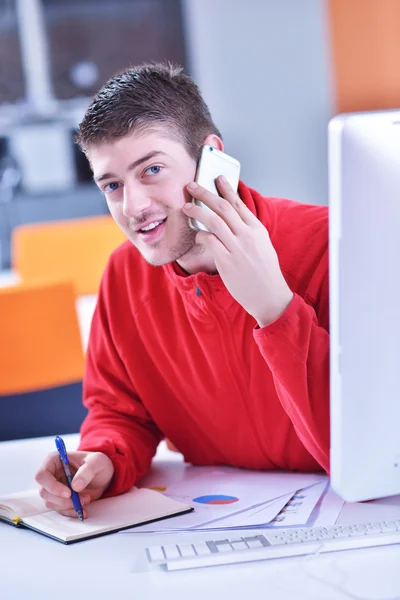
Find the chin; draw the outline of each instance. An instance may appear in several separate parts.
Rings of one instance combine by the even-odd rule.
[[[139,246],[136,246],[144,260],[150,265],[155,266],[162,266],[170,263],[175,261],[180,255],[176,256],[175,253],[170,250],[155,249],[145,248],[144,249]]]
[[[143,254],[142,255],[144,259],[148,264],[152,266],[157,267],[163,266],[170,263],[175,261],[173,259],[171,260],[159,257],[149,257]]]
[[[178,260],[190,256],[194,252],[197,254],[196,250],[199,248],[193,241],[190,246],[186,245],[183,247],[175,247],[171,248],[167,251],[163,252],[161,250],[154,252],[141,252],[140,248],[138,248],[142,256],[147,263],[153,266],[161,266],[172,263]]]

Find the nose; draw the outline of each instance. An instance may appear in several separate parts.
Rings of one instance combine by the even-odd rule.
[[[134,185],[131,183],[125,183],[123,190],[123,215],[129,218],[135,218],[151,206],[151,200],[143,186],[138,185]]]

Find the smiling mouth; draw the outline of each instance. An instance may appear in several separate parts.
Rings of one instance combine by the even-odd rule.
[[[158,221],[156,221],[143,228],[137,230],[138,233],[144,233],[144,234],[155,231],[158,227],[164,223],[165,223],[166,219],[165,217],[165,219]]]

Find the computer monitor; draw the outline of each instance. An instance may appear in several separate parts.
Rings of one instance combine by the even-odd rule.
[[[346,501],[359,501],[399,494],[400,490],[400,110],[342,115],[332,119],[329,125],[330,275],[331,463],[331,483],[334,490]]]

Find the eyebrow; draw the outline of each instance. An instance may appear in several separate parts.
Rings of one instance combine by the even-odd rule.
[[[151,151],[144,156],[131,163],[128,167],[128,172],[133,170],[145,162],[157,156],[167,156],[165,152],[159,151]],[[107,172],[97,177],[93,176],[94,182],[98,183],[104,180],[112,178],[117,177],[114,173]]]

